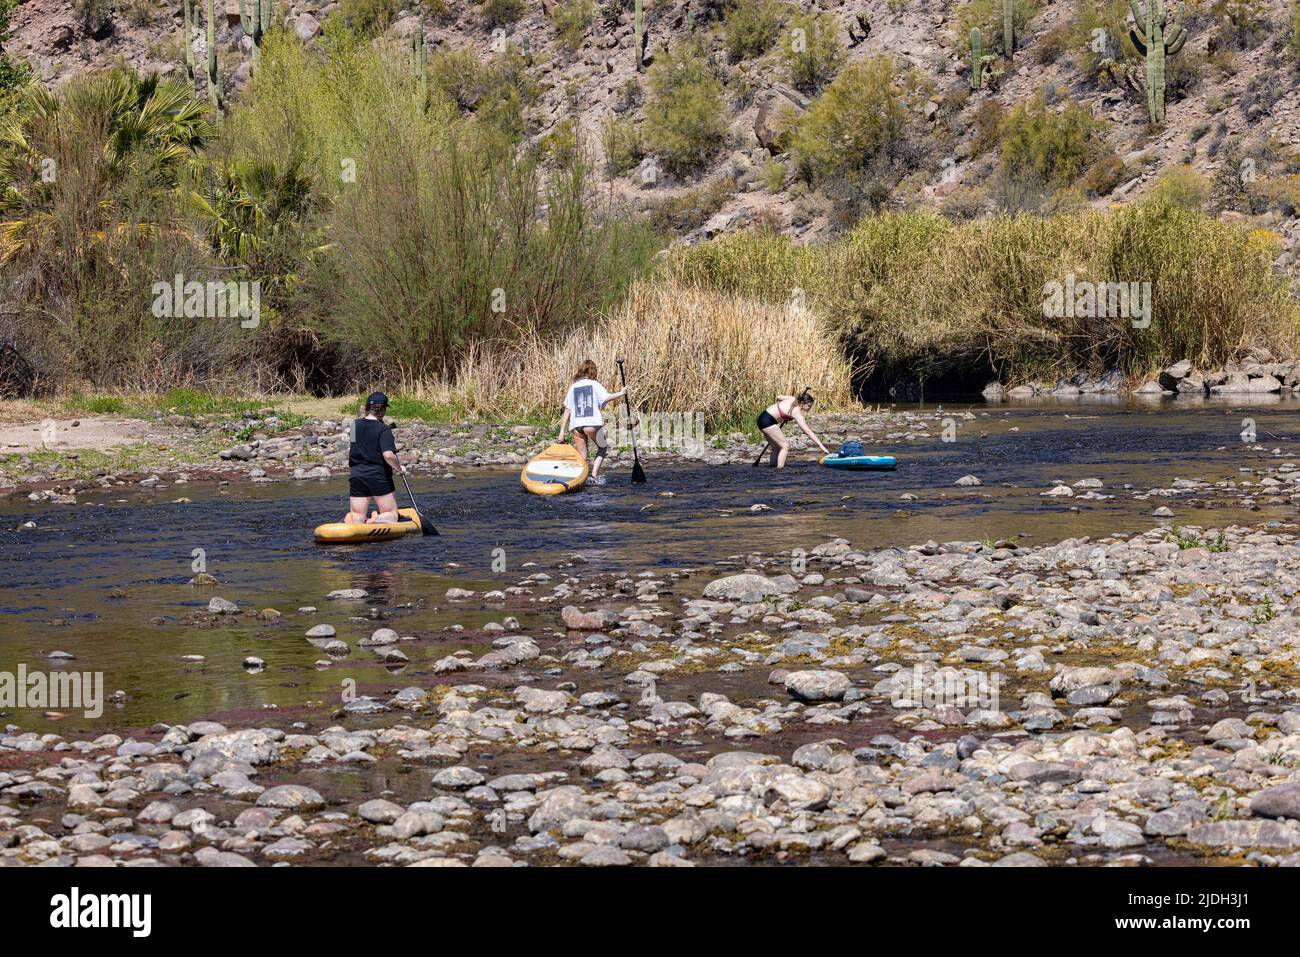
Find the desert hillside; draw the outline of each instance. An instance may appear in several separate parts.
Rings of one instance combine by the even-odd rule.
[[[13,116],[0,155],[8,182],[0,240],[0,330],[59,390],[194,387],[335,393],[383,378],[481,414],[546,406],[572,358],[592,341],[659,355],[671,383],[677,342],[722,349],[744,386],[665,387],[665,401],[731,414],[780,382],[814,376],[833,394],[922,394],[928,381],[965,393],[994,380],[1043,388],[1123,379],[1137,387],[1174,361],[1221,373],[1242,359],[1293,359],[1300,341],[1294,286],[1300,211],[1300,24],[1294,3],[1280,0],[972,0],[962,3],[879,0],[423,0],[159,2],[152,0],[1,0],[0,110]],[[187,325],[135,321],[157,282],[184,275],[204,282],[241,280],[259,287],[259,318],[236,330],[221,314]],[[1144,294],[1143,316],[1044,312],[1044,291],[1080,280]],[[740,332],[755,324],[796,337],[791,359]],[[696,309],[673,306],[699,291]]]
[[[1294,151],[1300,144],[1300,96],[1294,35],[1295,4],[1284,0],[1198,0],[1177,8],[1189,36],[1169,63],[1169,105],[1164,127],[1152,129],[1142,88],[1144,67],[1126,34],[1133,21],[1123,0],[1015,0],[1013,56],[1002,51],[1001,4],[994,0],[955,3],[936,0],[645,0],[645,58],[639,73],[634,59],[634,0],[489,0],[485,2],[364,0],[324,3],[274,1],[273,18],[308,43],[318,43],[339,19],[375,35],[405,38],[422,28],[430,58],[465,50],[486,64],[511,45],[526,52],[533,89],[525,111],[527,135],[536,142],[577,132],[603,157],[611,191],[649,210],[682,235],[708,236],[758,222],[809,240],[827,235],[855,219],[863,202],[903,206],[922,203],[968,217],[998,207],[1042,203],[1038,191],[997,181],[999,149],[989,142],[989,118],[1043,94],[1055,110],[1077,102],[1099,121],[1105,161],[1093,156],[1079,198],[1096,205],[1124,201],[1147,191],[1163,172],[1187,165],[1213,182],[1243,180],[1241,189],[1217,188],[1222,209],[1267,216],[1295,239]],[[865,185],[801,178],[779,131],[786,117],[805,111],[839,72],[885,54],[916,69],[920,102],[909,105],[923,121],[907,131],[905,149]],[[183,4],[133,0],[18,0],[6,51],[30,63],[45,83],[58,84],[79,71],[115,63],[167,74],[182,70]],[[704,118],[717,125],[710,153],[690,163],[658,163],[652,179],[646,176],[644,130],[649,71],[656,61],[679,54],[690,43],[700,43],[719,82],[724,116]],[[251,70],[253,44],[241,27],[238,0],[218,1],[216,41],[228,95],[237,97]],[[785,49],[801,15],[825,13],[843,51],[802,76]],[[972,91],[969,25],[984,23],[981,89]],[[206,53],[205,30],[195,27],[189,40],[201,62]]]

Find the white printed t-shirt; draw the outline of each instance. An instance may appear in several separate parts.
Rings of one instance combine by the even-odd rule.
[[[564,404],[570,414],[570,428],[575,429],[588,426],[601,427],[603,423],[601,408],[610,396],[599,382],[591,379],[582,379],[573,383],[567,392]]]

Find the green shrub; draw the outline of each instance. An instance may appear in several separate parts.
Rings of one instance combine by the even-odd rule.
[[[735,183],[729,177],[719,176],[701,185],[654,202],[647,209],[649,223],[657,233],[670,235],[680,235],[700,227],[718,212],[735,191]]]
[[[464,115],[431,83],[432,105],[427,110],[416,98],[408,64],[366,44],[340,38],[318,58],[290,37],[266,44],[244,106],[237,107],[226,123],[243,158],[263,160],[299,151],[318,167],[330,201],[321,211],[322,243],[303,268],[292,303],[294,315],[322,342],[355,351],[349,377],[366,377],[371,370],[361,355],[380,356],[394,387],[436,379],[484,344],[561,331],[610,306],[655,249],[648,230],[588,205],[589,172],[574,149],[557,149],[545,177],[537,153],[522,150],[487,116],[491,94],[461,91],[474,110]],[[485,64],[487,74],[522,72],[517,54],[506,53]],[[352,182],[339,182],[339,157],[351,159],[357,172]]]
[[[910,133],[917,134],[923,105],[933,89],[921,73],[909,65],[899,66],[887,55],[856,61],[840,73],[789,130],[790,151],[804,176],[814,183],[824,177],[850,177],[865,170],[890,165],[900,158]]]
[[[30,79],[32,73],[25,63],[11,59],[1,48],[10,39],[9,28],[10,18],[19,0],[0,0],[0,120],[2,120],[11,100],[16,94]]]
[[[525,0],[483,0],[481,13],[486,27],[492,29],[512,23],[521,18],[525,11]]]
[[[405,7],[401,0],[340,0],[334,12],[349,28],[367,37],[373,37],[383,33],[391,26],[400,10]]]
[[[551,14],[552,22],[561,43],[570,50],[578,50],[596,16],[596,8],[594,0],[559,0],[552,9]]]
[[[725,45],[730,59],[733,63],[760,56],[769,51],[775,43],[789,12],[789,6],[782,0],[737,0],[736,5],[727,12],[724,27]]]
[[[670,49],[657,57],[648,74],[649,94],[645,109],[645,143],[665,170],[676,176],[689,175],[703,168],[722,146],[727,132],[727,116],[723,95],[723,85],[712,72],[701,47],[693,43],[683,45],[680,50]]]
[[[483,60],[470,48],[453,49],[439,48],[428,55],[427,73],[431,89],[442,93],[463,112],[472,114],[484,123],[500,131],[517,142],[527,133],[525,111],[537,102],[539,91],[522,53],[511,44],[501,53]]]
[[[838,21],[834,14],[824,12],[819,14],[807,13],[793,16],[781,42],[782,53],[791,84],[802,92],[814,93],[820,89],[839,71],[846,57],[846,52],[840,41]]]
[[[1151,200],[1167,205],[1189,210],[1198,211],[1204,208],[1210,197],[1210,183],[1206,177],[1189,166],[1178,166],[1166,170],[1158,177],[1149,194]]]
[[[777,159],[769,159],[762,168],[760,176],[766,188],[772,193],[778,193],[783,186],[787,170],[786,165]]]
[[[604,148],[608,170],[611,175],[623,175],[636,167],[646,155],[646,151],[639,126],[631,119],[611,117],[606,119],[602,127],[602,144]]]
[[[809,305],[833,322],[861,374],[884,367],[904,368],[930,378],[956,367],[984,367],[1010,380],[1051,379],[1081,371],[1099,372],[1114,367],[1144,375],[1179,357],[1211,369],[1235,357],[1246,344],[1261,343],[1284,355],[1300,344],[1300,308],[1288,295],[1286,278],[1271,267],[1280,239],[1156,200],[1126,205],[1108,213],[1091,210],[1057,216],[1002,215],[955,223],[930,213],[889,213],[867,217],[841,241],[818,245],[797,245],[785,237],[744,233],[674,251],[667,269],[682,281],[720,292],[742,294],[776,304],[788,303],[795,288],[806,290]],[[1058,318],[1043,315],[1044,284],[1063,281],[1068,272],[1092,281],[1152,283],[1152,322],[1136,329],[1127,318]]]
[[[1101,158],[1106,150],[1100,136],[1103,126],[1086,107],[1072,100],[1059,112],[1047,104],[1041,91],[1032,100],[1018,104],[1004,119],[1000,128],[1001,170],[1003,174],[1015,178],[1031,178],[1053,189],[1070,185],[1094,162]]]

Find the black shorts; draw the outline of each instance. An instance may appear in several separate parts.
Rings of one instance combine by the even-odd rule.
[[[771,415],[765,408],[757,418],[757,424],[760,431],[773,426],[779,425],[778,420]]]
[[[391,494],[396,490],[391,477],[382,476],[352,475],[349,481],[349,497],[375,497]]]

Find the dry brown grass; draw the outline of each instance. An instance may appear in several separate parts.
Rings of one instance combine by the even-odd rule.
[[[496,418],[525,416],[556,411],[579,363],[589,357],[598,364],[602,381],[613,390],[618,387],[616,358],[624,357],[633,401],[640,409],[661,412],[702,412],[710,428],[742,422],[773,401],[776,393],[793,393],[808,385],[818,397],[818,410],[847,408],[853,404],[850,385],[851,368],[822,318],[805,308],[775,306],[745,295],[714,292],[661,279],[637,282],[620,307],[589,330],[575,332],[553,343],[532,338],[510,349],[479,348],[461,365],[452,381],[425,386],[416,394],[431,401],[461,406],[466,412]]]

